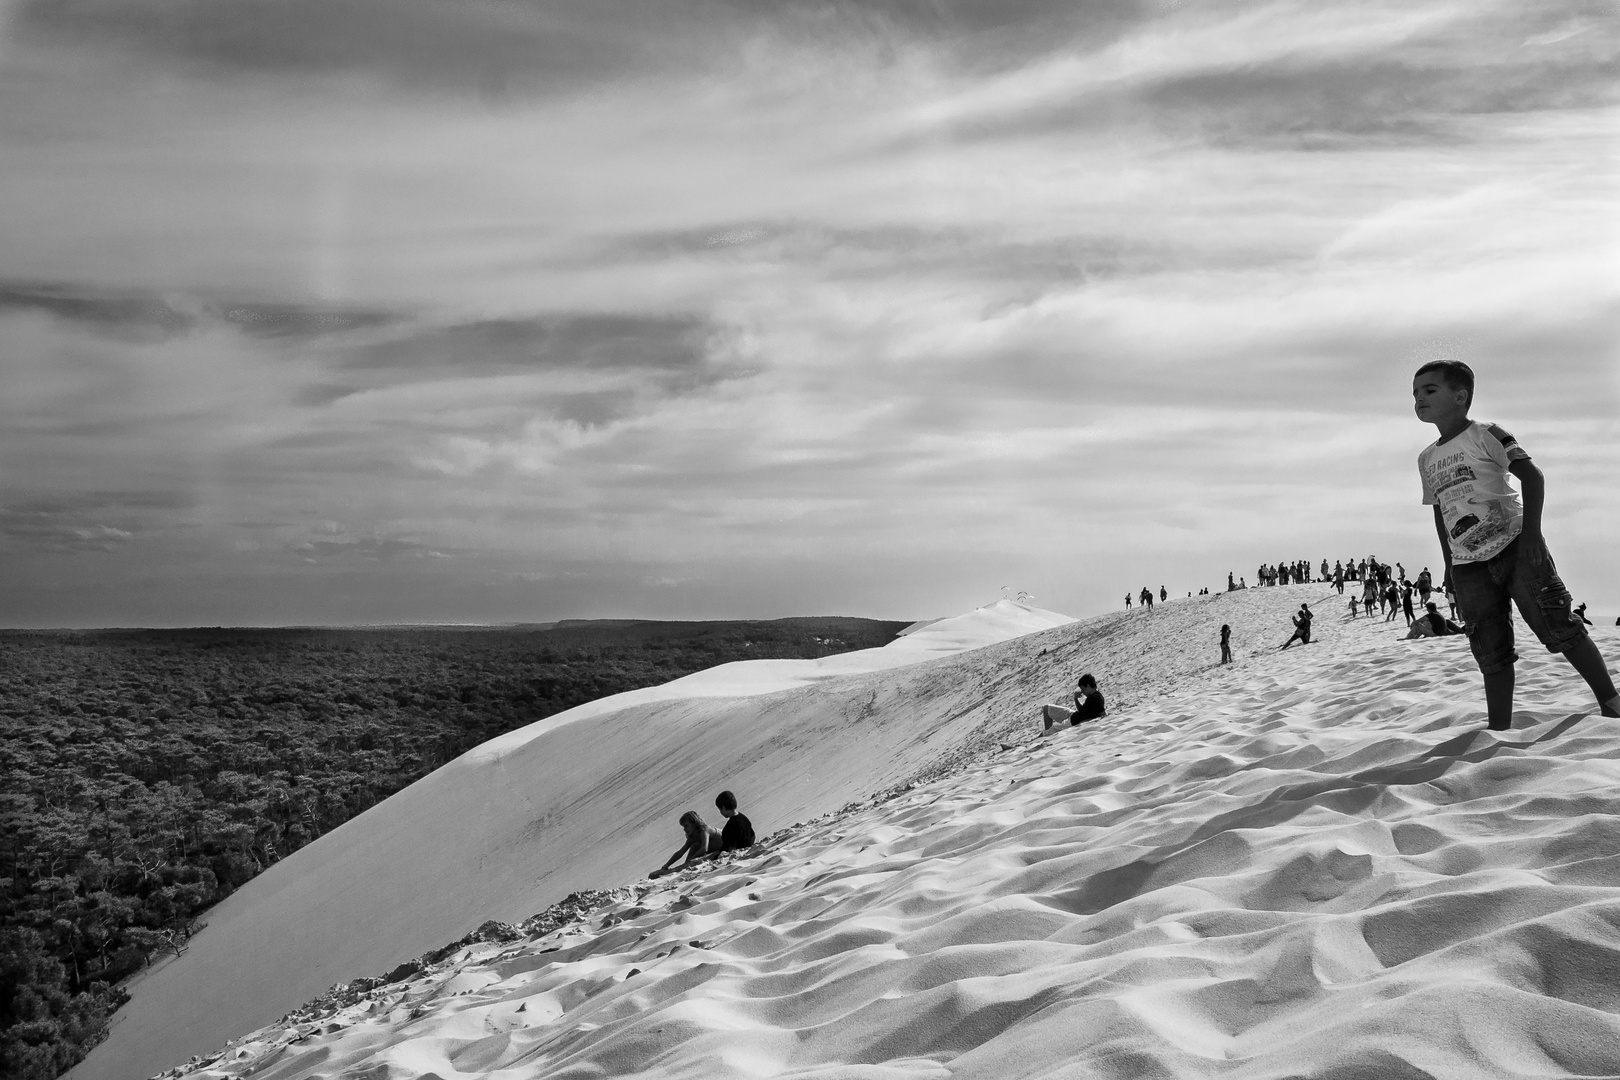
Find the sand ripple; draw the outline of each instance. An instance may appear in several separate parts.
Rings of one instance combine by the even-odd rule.
[[[805,1080],[1232,1077],[1247,1080],[1617,1076],[1620,1057],[1620,723],[1600,718],[1560,659],[1526,651],[1517,730],[1500,736],[1481,731],[1478,680],[1460,642],[1405,643],[1367,622],[1320,644],[1197,677],[1102,722],[986,757],[968,771],[923,785],[885,803],[778,834],[766,855],[653,885],[584,926],[508,945],[480,944],[317,1025],[270,1026],[188,1072],[195,1077],[554,1080],[612,1077],[790,1077]],[[1605,629],[1599,643],[1617,658],[1620,640]]]

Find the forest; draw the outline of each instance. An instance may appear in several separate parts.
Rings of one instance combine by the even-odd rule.
[[[518,628],[262,629],[0,631],[0,1077],[53,1080],[92,1049],[127,996],[119,984],[157,958],[182,952],[212,906],[269,866],[483,741],[582,703],[740,659],[810,658],[887,644],[907,623],[830,617],[748,622],[577,621]]]

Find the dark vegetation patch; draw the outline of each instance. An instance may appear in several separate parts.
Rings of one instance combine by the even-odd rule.
[[[50,1080],[76,1063],[103,1037],[111,1013],[128,998],[119,984],[158,956],[182,953],[206,910],[270,865],[467,750],[495,736],[597,698],[663,682],[731,660],[814,657],[886,644],[908,623],[842,618],[800,618],[762,622],[570,622],[534,629],[235,629],[0,632],[0,1077]]]

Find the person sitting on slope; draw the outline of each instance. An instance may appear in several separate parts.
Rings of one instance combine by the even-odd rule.
[[[687,837],[683,846],[670,856],[663,866],[648,876],[656,878],[670,871],[674,863],[684,855],[686,859],[683,867],[707,856],[720,853],[723,849],[722,833],[707,824],[697,812],[690,810],[682,814],[678,822]]]
[[[748,818],[739,812],[736,797],[730,790],[724,790],[715,799],[716,807],[727,822],[721,832],[721,851],[711,854],[710,858],[717,858],[721,852],[742,850],[752,847],[756,842],[754,830]]]
[[[1291,618],[1295,629],[1293,634],[1280,648],[1284,650],[1290,646],[1296,640],[1303,644],[1310,644],[1311,624],[1314,617],[1307,604],[1302,604],[1299,613]]]
[[[1105,702],[1092,673],[1084,673],[1077,681],[1077,689],[1074,694],[1074,708],[1070,711],[1061,706],[1043,706],[1044,731],[1051,732],[1056,721],[1062,721],[1066,712],[1069,725],[1075,726],[1105,715]]]
[[[1458,635],[1466,633],[1464,629],[1457,624],[1443,617],[1439,612],[1436,603],[1432,601],[1426,604],[1427,612],[1416,620],[1406,636],[1408,640],[1422,637]]]

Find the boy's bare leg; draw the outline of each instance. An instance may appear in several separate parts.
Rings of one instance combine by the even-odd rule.
[[[1605,716],[1620,717],[1620,697],[1608,672],[1606,664],[1595,642],[1589,636],[1564,654],[1572,666],[1581,674],[1593,691]]]
[[[1511,727],[1511,723],[1515,684],[1515,668],[1509,665],[1503,671],[1483,675],[1488,717],[1488,727],[1493,730],[1506,730]]]

